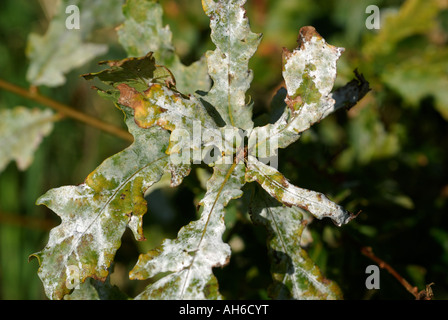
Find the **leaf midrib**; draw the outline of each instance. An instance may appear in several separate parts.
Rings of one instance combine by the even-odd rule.
[[[199,249],[201,245],[205,235],[212,214],[216,204],[220,196],[232,173],[240,161],[240,157],[237,156],[231,167],[228,170],[225,177],[218,190],[215,199],[209,212],[207,218],[205,225],[198,243],[190,265],[186,267],[187,271],[180,295],[183,298],[191,269],[195,261],[197,255],[196,253]],[[241,148],[238,153],[240,154],[243,150]]]
[[[293,257],[296,253],[289,250],[285,240],[284,234],[282,233],[276,218],[266,200],[264,199],[265,206],[271,218],[276,233],[280,239],[280,243],[284,253],[291,257],[291,261],[294,261]],[[300,265],[293,265],[300,270],[299,272],[307,278],[313,285],[316,289],[318,288],[323,291],[328,295],[332,292],[328,292],[327,288],[320,283],[320,282],[316,280],[314,276]],[[295,279],[292,281],[295,293],[303,291],[298,287],[297,283]],[[283,279],[285,279],[288,273],[284,273]],[[304,250],[301,247],[300,250]],[[301,223],[301,221],[298,222]]]
[[[285,188],[285,187],[275,180],[271,179],[268,175],[264,174],[262,170],[255,164],[251,164],[257,171],[259,173],[267,180],[285,192],[291,195],[295,198],[300,198],[302,203],[304,198],[306,201],[313,204],[317,206],[323,206],[329,210],[330,211],[332,211],[332,207],[331,209],[327,204],[323,204],[312,200],[302,196],[296,194],[289,190],[289,188]],[[305,189],[296,187],[290,184],[290,186],[300,189],[306,190]],[[315,192],[319,195],[320,193]],[[322,194],[322,196],[326,196],[324,195]]]

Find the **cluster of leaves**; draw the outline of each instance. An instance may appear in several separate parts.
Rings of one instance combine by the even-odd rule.
[[[248,182],[257,181],[264,191],[253,189],[252,206],[253,220],[267,227],[271,234],[269,244],[273,264],[272,271],[276,284],[271,291],[273,298],[341,298],[341,293],[334,283],[325,279],[300,246],[301,235],[305,225],[302,210],[306,210],[319,219],[330,217],[338,226],[349,222],[354,216],[321,193],[295,187],[278,171],[259,159],[277,157],[277,148],[286,148],[315,123],[343,106],[352,106],[370,90],[362,76],[331,94],[336,74],[336,62],[344,49],[329,45],[311,26],[302,28],[298,39],[299,47],[292,52],[285,51],[283,55],[283,73],[286,85],[282,103],[283,113],[275,123],[253,128],[252,106],[246,103],[246,93],[253,76],[247,65],[262,37],[251,32],[243,6],[245,1],[202,1],[204,11],[210,17],[211,37],[217,49],[207,52],[206,58],[188,67],[181,64],[171,45],[169,29],[162,27],[160,5],[152,0],[129,0],[124,7],[125,23],[117,30],[120,40],[130,58],[106,62],[110,69],[84,75],[86,79],[98,78],[112,89],[98,89],[100,94],[113,100],[124,113],[127,126],[135,140],[130,147],[107,159],[78,186],[68,186],[50,190],[36,202],[45,205],[61,216],[62,223],[51,231],[49,241],[45,249],[32,255],[40,260],[39,274],[48,297],[59,300],[72,292],[68,283],[73,267],[77,268],[79,280],[85,284],[79,293],[75,289],[75,298],[91,293],[88,278],[103,282],[107,280],[111,265],[126,228],[130,228],[137,240],[144,240],[142,218],[146,211],[145,191],[160,180],[165,173],[171,174],[171,187],[178,186],[190,172],[193,161],[189,150],[203,156],[218,148],[217,156],[207,162],[214,169],[201,204],[200,218],[181,228],[176,239],[166,239],[159,248],[141,255],[130,275],[131,279],[161,278],[146,287],[136,299],[212,299],[221,298],[213,268],[227,264],[231,254],[229,245],[223,242],[225,208],[229,201],[242,197],[242,187]],[[178,153],[187,154],[187,162],[179,163],[173,160]],[[187,138],[179,144],[174,136],[177,129]],[[196,140],[194,136],[197,129],[207,132]],[[137,57],[150,48],[151,53]],[[209,75],[214,84],[209,87]]]
[[[214,196],[206,185],[211,175],[209,168],[199,165],[179,167],[170,165],[166,151],[175,152],[182,148],[169,133],[178,126],[191,133],[191,121],[180,123],[173,113],[163,112],[151,118],[143,115],[150,109],[147,104],[137,107],[137,97],[161,97],[169,91],[172,104],[186,111],[191,120],[201,114],[204,131],[219,128],[221,134],[226,127],[248,139],[252,120],[257,134],[282,129],[278,120],[285,116],[287,89],[278,90],[278,84],[286,80],[280,72],[286,62],[281,60],[282,46],[294,47],[298,26],[313,25],[332,43],[342,44],[347,52],[338,59],[338,85],[350,80],[355,65],[366,76],[374,90],[355,108],[346,113],[340,112],[304,132],[288,136],[284,144],[301,136],[301,142],[279,150],[279,168],[291,181],[327,193],[350,210],[363,210],[363,214],[342,229],[323,223],[309,225],[311,218],[306,211],[294,206],[287,208],[278,199],[280,195],[255,173],[244,175],[241,199],[226,204],[224,240],[232,246],[231,262],[222,270],[214,267],[213,272],[220,281],[220,293],[227,297],[252,296],[272,280],[260,274],[270,265],[274,282],[270,291],[272,297],[342,297],[338,287],[319,276],[311,282],[310,275],[321,275],[317,268],[340,284],[346,298],[363,296],[366,264],[356,243],[369,244],[420,287],[434,280],[436,297],[443,291],[448,263],[447,234],[443,226],[448,196],[446,183],[447,173],[444,164],[447,160],[446,100],[446,4],[442,1],[407,0],[400,4],[386,0],[368,1],[381,7],[381,29],[368,31],[364,26],[366,2],[354,0],[336,2],[303,0],[299,2],[269,0],[246,3],[253,30],[263,30],[263,41],[257,43],[258,51],[250,61],[255,77],[250,89],[239,95],[252,97],[253,110],[235,116],[225,111],[214,111],[220,95],[210,79],[206,57],[197,60],[203,51],[219,46],[207,41],[209,20],[200,7],[190,1],[165,1],[161,4],[167,9],[164,21],[168,21],[174,34],[162,22],[162,6],[152,1],[130,1],[121,9],[122,1],[76,1],[60,0],[45,36],[30,33],[26,52],[30,62],[26,78],[33,86],[60,87],[49,93],[64,100],[69,99],[80,66],[89,67],[85,63],[110,49],[107,57],[122,56],[122,51],[113,48],[111,33],[105,33],[104,28],[122,24],[118,29],[119,43],[131,58],[110,63],[111,70],[124,67],[136,74],[134,62],[142,62],[148,67],[144,82],[130,75],[104,72],[85,76],[112,86],[98,91],[101,96],[112,100],[125,115],[125,122],[135,139],[132,146],[107,160],[91,174],[79,188],[64,187],[49,191],[40,201],[52,205],[55,200],[47,197],[56,190],[88,193],[89,204],[77,202],[75,208],[111,213],[112,224],[98,218],[92,225],[98,229],[116,224],[118,235],[114,240],[123,253],[131,240],[121,234],[127,224],[137,239],[143,239],[142,217],[148,204],[152,213],[146,217],[145,235],[149,240],[137,243],[142,252],[158,247],[158,229],[147,224],[163,206],[163,221],[170,221],[173,239],[179,227],[191,219],[185,210],[173,221],[172,204],[164,204],[167,192],[152,191],[167,184],[180,185],[176,190],[193,192],[195,203]],[[43,173],[75,166],[74,148],[62,147],[70,140],[70,122],[63,121],[69,126],[55,125],[50,148],[47,140],[36,155],[36,160],[20,181],[10,167],[1,177],[0,210],[43,214],[42,208],[32,206],[37,190],[67,181],[61,173],[43,178]],[[48,110],[19,108],[1,111],[0,129],[2,137],[0,157],[1,171],[14,159],[21,170],[28,169],[41,138],[50,134],[54,121],[61,118]],[[23,261],[39,241],[32,232],[17,233],[15,228],[3,225],[0,234],[3,296],[20,297],[40,290],[40,282],[32,286],[35,271],[21,282],[27,286],[19,296],[20,283],[14,280],[23,274]],[[112,272],[89,267],[82,276],[89,278],[66,298],[123,298],[122,294],[105,279]],[[178,274],[148,269],[168,251],[161,247],[148,253],[157,255],[153,262],[151,256],[134,268],[136,277],[151,277],[149,283]],[[400,285],[382,276],[382,286],[375,296],[384,298],[407,297]],[[65,7],[77,4],[81,13],[81,30],[67,30]],[[265,240],[258,237],[260,229],[249,225],[240,212],[250,212],[253,223],[265,226],[268,233],[269,262],[260,249]],[[230,158],[240,159],[239,169],[249,171],[249,153],[239,154],[232,142],[224,147]],[[13,71],[7,54],[1,59],[7,79],[14,79],[24,67],[22,59]],[[164,158],[127,180],[135,169],[144,167],[152,152]],[[133,168],[112,169],[120,155],[130,156]],[[26,1],[15,21],[17,26],[29,14],[30,6]],[[90,161],[89,173],[101,142],[83,156]],[[4,11],[1,26],[13,25],[8,5]],[[158,141],[151,148],[140,155],[140,147],[146,139]],[[184,227],[198,226],[206,208],[205,200],[197,214],[198,222]],[[50,154],[54,169],[44,166],[43,152]],[[189,152],[209,151],[213,141]],[[114,248],[115,262],[103,264],[103,268],[121,264]],[[16,100],[5,94],[1,96],[3,105]],[[97,261],[99,257],[92,251],[83,257]],[[118,197],[119,178],[127,181]],[[306,274],[289,272],[299,265]],[[16,38],[27,37],[26,30],[20,29]],[[6,38],[5,45],[12,49],[17,45]],[[140,110],[142,116],[134,122],[134,110]],[[256,180],[269,189],[258,188],[251,180]],[[106,111],[102,116],[110,120],[114,113]],[[297,283],[307,287],[308,292],[298,290]],[[119,102],[121,92],[131,97]],[[47,226],[42,220],[30,227]],[[58,234],[55,227],[52,238],[68,236]],[[96,207],[107,201],[106,211]],[[114,257],[102,255],[101,259],[112,261]],[[161,180],[147,188],[162,173]],[[19,243],[19,239],[28,240],[31,245]],[[173,248],[178,242],[166,240]],[[111,276],[118,276],[122,270],[118,269]],[[95,100],[95,109],[103,102]],[[266,297],[262,290],[256,296]],[[182,56],[183,64],[173,49]],[[28,105],[20,100],[15,105]],[[217,289],[216,283],[206,288]]]
[[[341,112],[337,118],[322,123],[301,145],[294,147],[284,156],[292,160],[295,154],[320,153],[322,158],[301,159],[301,168],[313,168],[318,174],[290,174],[292,180],[315,178],[319,174],[327,174],[333,181],[328,187],[341,186],[340,196],[345,202],[348,209],[358,208],[363,210],[363,214],[342,231],[333,231],[321,238],[322,243],[327,243],[327,250],[320,253],[318,247],[311,255],[318,254],[323,261],[331,261],[340,266],[333,270],[338,275],[340,268],[347,268],[339,283],[359,283],[366,277],[361,272],[370,261],[358,260],[356,256],[360,246],[370,244],[388,260],[399,266],[400,272],[423,288],[434,279],[439,285],[435,287],[436,297],[446,295],[446,278],[443,271],[446,267],[446,195],[447,127],[445,90],[438,87],[446,82],[447,46],[446,3],[439,1],[423,1],[409,0],[399,4],[391,1],[368,2],[381,8],[381,29],[367,31],[364,24],[366,3],[358,1],[341,2],[328,7],[329,27],[345,31],[333,33],[331,41],[335,43],[343,42],[350,54],[341,56],[339,79],[350,76],[350,66],[356,65],[368,79],[373,90],[359,106],[351,110],[346,119]],[[399,289],[389,292],[382,285],[375,297],[393,299],[401,294]],[[351,263],[338,263],[341,254]],[[342,138],[349,142],[346,146],[341,142]],[[292,165],[299,162],[291,160]]]

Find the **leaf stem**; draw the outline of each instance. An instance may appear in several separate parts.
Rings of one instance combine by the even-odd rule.
[[[99,119],[75,110],[70,107],[40,94],[36,92],[32,92],[3,80],[0,78],[0,88],[1,88],[21,96],[47,106],[57,111],[61,114],[106,132],[128,141],[132,142],[133,138],[131,134],[124,130],[111,124],[103,122]]]
[[[35,230],[41,230],[48,231],[52,229],[57,223],[47,219],[42,219],[37,217],[25,216],[17,214],[0,212],[0,221],[2,224],[13,225],[24,228]]]

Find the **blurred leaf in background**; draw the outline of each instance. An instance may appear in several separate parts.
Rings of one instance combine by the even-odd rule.
[[[10,110],[8,109],[0,110],[0,136],[3,138],[0,142],[0,150],[3,150],[0,154],[0,174],[10,161],[16,160],[18,169],[25,170],[29,167],[33,160],[33,154],[40,144],[43,137],[51,133],[53,126],[53,114],[51,110],[45,110],[41,112],[37,109],[33,110],[25,107],[20,106]]]
[[[100,132],[96,129],[65,119],[54,124],[50,122],[61,119],[59,114],[53,114],[48,125],[53,127],[52,133],[43,139],[33,155],[33,160],[24,172],[20,171],[16,163],[10,162],[4,169],[0,176],[0,299],[45,299],[40,280],[35,277],[36,265],[27,262],[30,252],[36,251],[36,243],[42,243],[48,236],[48,231],[59,223],[57,217],[35,205],[35,200],[51,186],[61,185],[64,181],[77,184],[106,156],[123,148],[126,144],[116,138]],[[30,86],[26,76],[31,63],[26,56],[27,41],[31,33],[45,34],[52,15],[46,15],[48,9],[54,8],[56,1],[36,1],[20,0],[18,1],[1,1],[0,6],[0,78],[12,84],[24,87]],[[119,111],[111,112],[111,105],[107,105],[107,113],[103,112],[105,105],[95,94],[91,94],[87,84],[80,81],[79,76],[82,72],[78,69],[65,73],[65,86],[60,86],[55,90],[45,87],[37,88],[41,93],[58,102],[67,104],[76,109],[94,116],[101,115],[105,122],[122,123],[122,117]],[[20,95],[0,89],[0,110],[2,114],[11,112],[17,106],[45,114],[46,105],[34,102]],[[109,30],[114,30],[112,25],[108,28],[97,29],[91,36],[102,38],[109,48],[109,58],[117,55],[115,36],[110,36]],[[51,44],[55,56],[63,49],[62,44]],[[121,5],[116,3],[113,11],[121,12]],[[0,152],[3,158],[6,149],[2,146]],[[26,130],[21,129],[20,134],[27,134]],[[6,156],[11,157],[11,153],[7,152]]]
[[[35,33],[30,33],[26,50],[27,56],[30,61],[30,65],[27,72],[27,80],[33,85],[59,86],[65,84],[65,79],[64,74],[75,68],[85,64],[94,58],[107,52],[108,48],[107,44],[87,42],[92,36],[92,32],[96,29],[108,26],[113,26],[122,21],[121,5],[123,4],[123,0],[104,1],[102,0],[64,0],[60,1],[45,2],[52,10],[56,11],[44,35],[39,35]],[[70,14],[79,14],[79,25],[75,28],[71,29],[67,28],[67,19],[70,19]],[[76,6],[78,11],[66,11],[69,5]]]

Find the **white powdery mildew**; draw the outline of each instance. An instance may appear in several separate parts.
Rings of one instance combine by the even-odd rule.
[[[325,97],[330,93],[333,87],[336,74],[336,63],[345,48],[337,47],[327,44],[324,39],[317,36],[312,37],[310,41],[303,40],[303,46],[294,50],[288,58],[284,68],[283,75],[287,88],[288,94],[291,98],[295,96],[303,81],[303,75],[306,71],[312,79],[322,96]]]
[[[274,249],[282,251],[288,256],[291,257],[292,268],[291,273],[286,273],[282,283],[290,282],[292,286],[291,295],[297,299],[316,299],[316,296],[310,293],[312,286],[320,294],[324,295],[326,298],[331,297],[332,293],[328,287],[329,283],[322,282],[322,276],[314,264],[311,268],[305,266],[307,262],[303,255],[304,251],[301,247],[294,250],[288,246],[282,244],[292,244],[294,240],[290,239],[297,236],[300,228],[298,220],[285,218],[285,216],[292,217],[292,213],[280,215],[277,211],[275,217],[272,217],[271,220],[275,219],[275,223],[283,229],[278,231],[278,236],[282,238],[281,241],[277,241],[277,248]],[[309,285],[305,287],[298,286],[301,281],[296,278],[304,277],[309,281]]]
[[[119,224],[107,205],[113,195],[110,191],[98,196],[92,188],[84,184],[79,186],[68,186],[50,190],[45,196],[40,198],[38,204],[44,204],[60,215],[62,222],[50,232],[49,241],[45,249],[36,255],[40,257],[41,263],[39,274],[45,284],[48,296],[52,298],[59,298],[64,290],[65,273],[68,267],[75,266],[79,269],[79,281],[84,282],[86,277],[93,276],[105,279],[111,262],[110,258],[115,252],[118,247],[122,232],[126,226],[126,220],[122,220]],[[47,266],[59,255],[57,264]],[[110,228],[114,228],[115,232],[111,232]]]
[[[155,133],[162,130],[152,128],[143,132],[130,118],[128,124],[134,133],[138,132],[135,142],[131,146],[119,153],[107,159],[93,172],[88,177],[85,183],[78,186],[66,186],[51,190],[38,199],[37,203],[46,205],[61,217],[63,223],[52,229],[47,246],[40,252],[34,254],[39,260],[40,265],[39,274],[44,284],[47,295],[53,299],[60,299],[68,292],[65,285],[66,277],[66,268],[70,266],[77,266],[81,283],[88,277],[93,277],[99,279],[105,279],[112,259],[120,245],[121,237],[128,224],[137,240],[142,240],[143,236],[141,232],[141,218],[146,211],[143,196],[145,190],[160,179],[164,172],[169,157],[164,153],[166,146],[164,140],[157,140],[150,144],[148,143]]]
[[[265,149],[269,146],[276,146],[280,148],[284,148],[299,139],[301,133],[307,130],[315,123],[323,119],[335,110],[335,101],[331,93],[336,76],[336,64],[344,49],[327,44],[312,27],[305,27],[301,29],[299,42],[300,46],[292,52],[284,51],[284,63],[283,74],[288,94],[285,100],[287,105],[283,114],[274,124],[268,124],[263,127],[256,127],[249,139],[249,152],[253,155],[276,156],[276,148]],[[303,83],[305,79],[313,84]]]
[[[37,204],[44,204],[57,213],[61,217],[62,223],[51,230],[48,243],[44,250],[37,254],[41,265],[39,269],[39,274],[44,284],[48,296],[52,298],[59,298],[60,293],[65,285],[64,282],[67,277],[67,268],[75,266],[79,271],[80,281],[85,281],[83,275],[85,270],[93,267],[82,264],[83,258],[82,242],[85,237],[92,237],[89,247],[89,251],[96,250],[99,254],[98,261],[94,267],[100,270],[108,269],[104,265],[104,258],[102,257],[101,250],[108,250],[105,246],[107,243],[101,233],[92,225],[94,219],[82,210],[84,205],[89,202],[93,192],[91,188],[83,184],[79,186],[69,186],[53,189],[48,192],[38,200]],[[57,265],[47,265],[47,260],[50,259],[50,263],[57,256],[59,256]],[[93,212],[98,209],[93,203]]]
[[[253,127],[251,107],[245,105],[245,94],[251,83],[253,76],[252,71],[248,69],[248,63],[250,58],[255,52],[261,39],[261,34],[256,34],[251,32],[244,8],[245,0],[220,1],[216,2],[212,0],[202,0],[204,10],[210,18],[211,38],[216,46],[216,50],[206,53],[207,62],[209,74],[215,84],[205,98],[209,102],[214,106],[221,116],[225,123],[244,129],[249,129]]]
[[[166,87],[162,87],[155,85],[146,92],[148,104],[144,108],[150,108],[146,119],[140,119],[138,120],[157,121],[157,125],[168,127],[172,132],[170,139],[170,145],[167,151],[168,154],[180,154],[191,151],[201,153],[201,145],[206,144],[209,138],[219,134],[219,130],[214,121],[207,112],[201,101],[194,96],[190,96],[186,98]],[[181,160],[184,165],[191,162],[191,156]],[[162,108],[156,112],[150,109],[156,107]]]
[[[252,218],[255,223],[263,225],[267,228],[269,236],[268,241],[269,254],[272,264],[271,269],[275,282],[271,288],[271,297],[278,299],[329,299],[336,298],[337,293],[333,292],[334,287],[333,283],[323,278],[321,272],[310,259],[300,244],[302,240],[302,236],[307,218],[303,216],[307,214],[304,210],[294,206],[279,206],[278,202],[265,193],[256,193],[253,200],[252,209]]]
[[[176,126],[182,127],[184,126],[190,129],[199,122],[203,128],[217,128],[215,123],[209,115],[200,101],[194,96],[190,96],[186,99],[166,87],[162,87],[164,95],[162,97],[156,96],[162,100],[153,100],[150,102],[169,111],[169,120],[173,122]]]
[[[295,49],[292,53],[287,54],[286,61],[283,74],[288,92],[287,103],[294,105],[293,119],[291,124],[287,130],[299,133],[304,131],[331,113],[334,109],[335,100],[331,96],[331,91],[333,87],[336,76],[336,63],[344,49],[330,45],[314,31],[310,39],[306,39],[309,35],[310,31],[302,31],[307,34],[306,36],[301,32],[300,48]],[[317,90],[320,96],[320,100],[312,101],[300,96],[301,102],[294,102],[292,99],[296,98],[300,93],[299,88],[303,90],[308,90],[310,94],[317,94],[312,90]],[[313,82],[315,87],[301,88],[305,77]]]
[[[214,173],[207,183],[207,193],[200,203],[203,207],[200,219],[192,222],[180,229],[176,239],[164,241],[159,249],[140,256],[139,261],[130,274],[131,279],[136,278],[143,279],[152,277],[162,272],[173,272],[148,287],[139,297],[149,297],[159,288],[163,288],[168,284],[179,289],[174,291],[169,289],[164,290],[163,297],[169,299],[203,299],[207,298],[204,294],[207,290],[207,286],[214,277],[212,268],[225,265],[230,257],[231,252],[230,246],[222,241],[222,237],[225,230],[224,216],[225,212],[224,208],[230,200],[240,197],[243,193],[240,189],[244,182],[244,165],[242,162],[235,167],[231,165],[216,165]]]
[[[207,225],[208,215],[202,215],[200,219],[192,222],[181,229],[176,239],[166,239],[159,248],[157,256],[143,264],[139,264],[139,269],[145,271],[146,277],[150,278],[162,272],[181,272],[185,269],[194,269],[193,263],[196,265],[203,265],[207,260],[206,266],[210,269],[210,263],[215,264],[226,261],[221,256],[222,250],[209,250],[208,246],[211,245],[216,249],[216,245],[212,243],[218,239],[213,239],[209,236],[214,233],[214,228],[220,229],[216,234],[223,232],[222,227],[220,228],[214,224],[214,219],[210,220]],[[206,239],[201,239],[201,233],[206,230]],[[131,274],[131,278],[136,276],[137,272],[133,271],[134,275]],[[222,210],[222,208],[216,208],[216,211]],[[204,210],[211,209],[206,207]]]
[[[305,209],[318,219],[329,217],[339,226],[349,222],[354,216],[342,207],[329,200],[324,194],[294,186],[275,169],[259,161],[254,156],[249,156],[246,176],[249,181],[257,180],[263,188],[272,196],[284,204],[297,206]]]
[[[223,221],[222,208],[215,208],[215,215],[219,213],[219,218],[213,217],[208,221],[207,215],[203,215],[199,220],[192,222],[187,226],[182,228],[176,240],[165,240],[161,246],[159,255],[143,264],[137,264],[138,268],[133,270],[130,275],[131,279],[137,277],[138,269],[145,271],[145,277],[151,278],[161,272],[173,272],[145,289],[143,295],[148,296],[159,288],[165,287],[168,282],[178,290],[172,290],[164,291],[159,298],[176,299],[205,299],[204,293],[204,289],[212,275],[211,267],[224,265],[230,255],[230,247],[226,244],[222,243],[222,237],[225,227]],[[205,232],[204,238],[200,237],[203,231]],[[206,207],[204,210],[211,209]]]
[[[81,186],[68,186],[53,190],[58,193],[51,199],[58,199],[48,207],[60,213],[62,221],[61,225],[54,230],[58,229],[66,234],[66,239],[73,237],[72,245],[66,254],[67,259],[74,253],[78,253],[76,249],[83,237],[92,236],[94,240],[90,243],[90,248],[93,248],[100,253],[110,247],[110,242],[104,234],[103,226],[101,224],[102,221],[108,221],[112,218],[107,207],[107,201],[114,193],[106,191],[101,197],[106,199],[103,204],[93,200],[95,193],[93,189],[83,183]],[[105,262],[100,259],[97,264],[103,266]],[[100,258],[103,256],[100,254]]]

